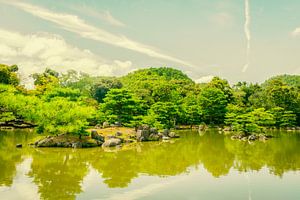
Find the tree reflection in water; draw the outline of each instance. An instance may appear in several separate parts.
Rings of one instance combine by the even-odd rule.
[[[34,137],[32,133],[22,133],[13,132],[0,134],[0,186],[11,186],[14,177],[16,173],[16,165],[23,161],[24,156],[28,156],[32,158],[31,169],[27,175],[32,178],[34,183],[38,186],[39,193],[43,199],[75,199],[76,195],[82,192],[82,182],[84,178],[89,172],[90,166],[99,172],[104,183],[111,188],[123,188],[128,187],[132,180],[142,175],[157,176],[162,177],[179,175],[184,173],[188,174],[192,168],[198,168],[201,164],[213,177],[227,176],[231,170],[236,170],[242,172],[253,171],[258,171],[266,166],[271,174],[282,177],[285,172],[292,171],[296,171],[300,169],[300,134],[277,134],[277,137],[266,142],[256,142],[252,144],[240,141],[232,141],[229,136],[220,135],[214,131],[210,131],[202,136],[195,132],[181,132],[182,138],[169,142],[159,142],[139,143],[131,147],[127,147],[122,150],[110,152],[104,152],[101,148],[85,149],[51,149],[47,148],[43,149],[30,148],[16,149],[15,144],[28,142]]]

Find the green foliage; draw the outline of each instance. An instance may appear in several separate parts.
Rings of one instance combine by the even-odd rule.
[[[234,130],[246,133],[257,132],[262,132],[264,129],[264,127],[269,127],[275,124],[275,121],[274,116],[263,108],[256,109],[250,112],[244,113],[243,113],[239,107],[234,106],[230,105],[230,110],[226,115],[226,121],[225,119],[226,124],[232,126]]]
[[[154,104],[153,104],[150,109],[149,108],[148,114],[144,119],[144,121],[145,123],[153,126],[159,128],[169,128],[174,127],[178,118],[179,118],[178,107],[177,105],[171,102],[158,102]]]
[[[122,86],[122,84],[118,79],[114,78],[102,78],[98,80],[97,81],[94,85],[92,85],[90,92],[92,97],[98,101],[100,103],[102,103],[107,93],[110,89],[120,89]]]
[[[226,95],[224,94],[222,90],[214,87],[205,87],[201,92],[199,99],[199,104],[201,107],[203,119],[204,122],[208,124],[222,124],[224,121],[225,116],[226,112],[226,108],[228,103]]]
[[[10,66],[2,64],[0,64],[0,84],[7,84],[14,85],[14,86],[18,85],[20,81],[17,74],[15,73],[18,71],[18,67],[15,65]]]
[[[104,102],[100,106],[100,110],[106,117],[108,121],[113,122],[117,122],[124,125],[130,123],[134,118],[136,116],[140,115],[141,111],[141,108],[139,104],[139,100],[133,96],[134,95],[127,90],[125,89],[111,89],[103,100]]]
[[[215,76],[212,81],[206,84],[197,84],[181,71],[167,67],[142,69],[138,70],[120,78],[108,77],[94,77],[71,70],[64,74],[60,74],[53,70],[47,69],[42,73],[33,74],[35,90],[27,90],[19,85],[19,80],[16,73],[18,69],[17,65],[9,66],[0,64],[0,122],[4,123],[15,120],[21,120],[36,124],[40,132],[82,134],[88,125],[105,122],[116,123],[126,126],[136,127],[145,124],[159,128],[171,128],[177,125],[187,125],[191,126],[203,123],[210,125],[221,125],[226,124],[238,131],[249,132],[260,132],[266,127],[274,126],[281,128],[300,126],[300,97],[299,76],[293,76],[285,75],[272,78],[260,85],[241,82],[231,87],[227,81]]]
[[[88,125],[88,120],[92,118],[95,113],[94,108],[81,105],[80,103],[69,101],[63,98],[56,98],[49,102],[45,102],[38,106],[37,114],[38,118],[37,122],[38,126],[37,128],[38,132],[46,132],[52,134],[60,133],[73,134],[83,134]]]
[[[175,69],[169,68],[150,68],[148,69],[144,69],[138,70],[127,75],[121,78],[121,82],[123,83],[125,89],[127,89],[131,91],[137,96],[141,99],[146,101],[148,105],[152,105],[156,102],[176,102],[185,97],[188,92],[192,89],[195,84],[193,81],[180,71]]]
[[[81,96],[80,91],[78,89],[66,88],[60,87],[56,87],[48,90],[44,93],[43,98],[47,101],[49,101],[54,98],[61,97],[71,101],[77,101]]]

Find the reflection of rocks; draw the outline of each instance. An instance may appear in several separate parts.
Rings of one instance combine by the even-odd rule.
[[[22,148],[22,144],[17,144],[16,147],[18,148]]]
[[[232,138],[230,139],[234,140],[249,141],[254,141],[258,140],[263,141],[267,140],[273,137],[272,135],[260,134],[259,135],[253,134],[249,135],[241,134],[236,134],[230,137]]]

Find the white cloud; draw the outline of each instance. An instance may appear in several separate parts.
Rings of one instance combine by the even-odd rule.
[[[22,10],[40,18],[54,23],[60,25],[60,27],[64,29],[77,34],[84,38],[86,38],[102,42],[123,48],[138,52],[147,55],[151,57],[162,59],[189,66],[194,66],[186,61],[173,57],[161,52],[153,47],[131,40],[122,35],[113,34],[104,30],[88,24],[77,16],[68,14],[57,13],[44,8],[29,4],[18,1],[13,0],[8,2],[6,1],[0,1],[14,6]]]
[[[27,34],[27,35],[1,29],[0,30],[0,63],[15,64],[19,65],[20,73],[27,78],[30,74],[43,71],[47,66],[58,71],[63,72],[72,69],[79,71],[83,71],[92,75],[112,75],[116,72],[121,75],[131,71],[132,61],[126,61],[124,62],[117,60],[109,62],[98,56],[86,49],[83,50],[68,44],[66,42],[62,37],[57,35],[46,33]]]
[[[99,17],[102,17],[102,19],[112,25],[117,26],[121,26],[121,27],[125,26],[125,24],[111,15],[112,14],[108,11],[104,11],[104,12],[99,14]]]
[[[295,37],[298,36],[300,36],[300,27],[298,28],[297,28],[291,33],[293,37],[294,35]]]
[[[213,75],[209,75],[207,76],[206,76],[199,78],[194,81],[197,83],[207,83],[211,81],[214,77]]]
[[[120,20],[114,17],[108,10],[102,11],[97,10],[89,6],[82,4],[84,5],[77,5],[71,6],[72,9],[82,14],[94,17],[107,23],[113,26],[121,27],[125,27],[126,25]]]

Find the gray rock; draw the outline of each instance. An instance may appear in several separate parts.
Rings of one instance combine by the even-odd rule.
[[[171,132],[167,135],[171,138],[179,138],[180,136],[174,132]]]
[[[230,127],[225,127],[224,126],[223,131],[227,132],[232,131],[232,128]]]
[[[158,134],[158,132],[156,128],[150,128],[150,134]]]
[[[206,125],[202,124],[200,125],[199,126],[198,131],[205,131],[206,129]]]
[[[161,137],[157,134],[151,134],[148,139],[148,141],[156,141],[160,140]]]
[[[113,138],[106,140],[102,145],[102,147],[114,147],[121,144],[122,142],[120,138]]]
[[[249,141],[253,141],[257,139],[258,139],[256,135],[252,135],[248,136],[248,138]]]
[[[72,148],[82,148],[82,143],[78,142],[74,142],[76,143],[72,143]]]
[[[123,134],[119,131],[117,132],[116,132],[115,136],[122,136]]]
[[[138,141],[147,141],[150,134],[150,131],[148,130],[138,130],[136,133],[137,142]]]
[[[164,136],[163,135],[162,140],[170,140],[170,137],[166,136]]]
[[[111,125],[107,122],[103,122],[102,126],[103,128],[107,128]]]
[[[169,132],[171,132],[167,129],[164,129],[162,133],[164,137],[165,136],[168,137],[169,136]]]
[[[104,142],[104,137],[102,135],[98,134],[96,130],[92,130],[91,133],[91,138],[97,140],[97,141],[101,141]]]

